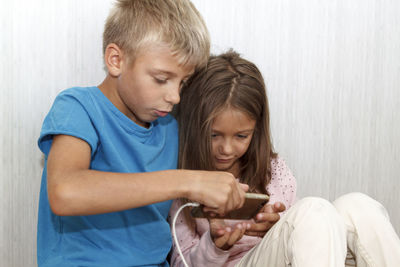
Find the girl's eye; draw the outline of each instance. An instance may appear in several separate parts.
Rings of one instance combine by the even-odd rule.
[[[245,139],[249,136],[248,135],[244,135],[240,134],[236,136],[241,139]]]
[[[211,138],[213,138],[217,137],[217,134],[211,134]]]

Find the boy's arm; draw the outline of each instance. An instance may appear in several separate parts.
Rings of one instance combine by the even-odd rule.
[[[115,173],[90,170],[91,148],[85,141],[75,137],[64,135],[53,136],[53,140],[47,163],[47,181],[49,202],[53,212],[59,215],[87,215],[118,211],[148,205],[154,203],[177,198],[187,198],[213,208],[215,212],[220,214],[243,206],[246,186],[238,183],[232,175],[226,172],[216,172],[181,170],[172,170],[142,173]]]

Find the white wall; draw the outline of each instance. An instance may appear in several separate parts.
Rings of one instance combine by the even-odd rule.
[[[13,1],[2,1],[0,5],[1,59],[0,69],[1,95],[0,99],[1,109],[0,175],[1,179],[0,194],[1,203],[0,210],[0,266],[9,267],[21,267],[36,266],[36,228],[38,200],[43,160],[41,153],[36,146],[42,122],[58,92],[63,89],[76,85],[89,85],[98,84],[104,75],[102,59],[101,41],[102,29],[111,1],[43,0],[15,0]]]
[[[361,191],[379,200],[387,207],[396,230],[400,233],[400,215],[397,211],[400,203],[398,177],[400,173],[400,26],[400,2],[396,0],[304,0],[300,1],[278,0],[220,0],[216,1],[194,0],[195,4],[203,15],[211,33],[214,53],[232,47],[259,66],[266,80],[270,104],[273,136],[276,149],[286,160],[297,178],[299,196],[313,195],[322,196],[331,200],[346,192]],[[42,156],[36,145],[42,121],[57,93],[61,90],[74,85],[94,85],[100,83],[104,75],[101,56],[101,36],[104,21],[112,1],[79,0],[20,0],[8,1],[2,0],[0,11],[0,45],[1,51],[0,78],[1,89],[0,196],[0,266],[35,266],[37,205],[42,165]]]

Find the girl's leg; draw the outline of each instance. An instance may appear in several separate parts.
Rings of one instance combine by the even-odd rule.
[[[332,204],[325,200],[313,197],[308,197],[299,201],[292,207],[287,212],[268,232],[260,243],[247,253],[236,266],[243,267],[253,266],[280,267],[290,266],[297,267],[343,267],[346,256],[346,229],[342,219],[338,214]]]
[[[347,241],[349,249],[354,256],[358,267],[396,267],[400,266],[400,240],[391,224],[386,210],[381,204],[366,195],[359,193],[351,193],[338,198],[333,204],[336,208],[338,212],[343,218],[347,228]]]

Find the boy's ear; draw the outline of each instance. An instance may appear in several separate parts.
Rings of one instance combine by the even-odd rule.
[[[122,71],[122,67],[123,53],[119,46],[114,43],[109,43],[111,44],[108,44],[105,50],[104,58],[106,67],[107,67],[108,71],[111,76],[118,77],[121,73]]]

